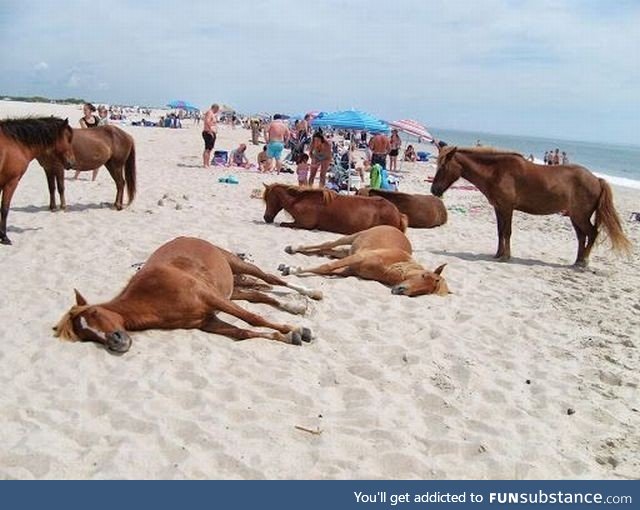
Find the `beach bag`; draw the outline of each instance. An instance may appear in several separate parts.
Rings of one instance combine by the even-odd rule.
[[[377,189],[381,188],[381,173],[382,167],[378,164],[376,164],[371,167],[370,172],[370,188]]]
[[[418,161],[428,161],[430,154],[430,153],[422,151],[420,151],[416,153],[416,154]]]

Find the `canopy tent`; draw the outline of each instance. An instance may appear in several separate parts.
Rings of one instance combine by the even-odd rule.
[[[335,112],[327,113],[318,116],[311,121],[312,127],[330,127],[342,129],[366,131],[376,133],[382,132],[389,133],[389,128],[387,124],[371,115],[365,112],[354,110],[345,110]]]
[[[428,132],[425,126],[414,120],[408,119],[393,121],[388,123],[391,127],[408,134],[417,137],[421,141],[433,142],[434,140],[433,136]]]
[[[181,109],[189,111],[194,111],[199,109],[190,103],[186,101],[180,100],[174,100],[170,102],[166,104],[166,106],[173,109]]]

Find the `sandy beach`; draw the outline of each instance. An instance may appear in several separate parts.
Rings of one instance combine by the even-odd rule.
[[[604,243],[594,249],[589,270],[572,269],[577,243],[569,219],[558,215],[537,217],[515,212],[511,263],[497,263],[492,257],[497,242],[494,212],[480,192],[455,188],[444,195],[450,218],[446,226],[428,230],[408,229],[417,260],[432,269],[444,263],[451,296],[398,297],[377,282],[311,277],[299,281],[324,292],[324,301],[314,302],[297,322],[314,330],[315,341],[299,348],[265,340],[235,341],[196,330],[134,332],[132,349],[125,356],[114,356],[92,343],[72,343],[54,339],[52,327],[73,303],[75,287],[93,304],[110,299],[122,288],[140,263],[164,242],[181,235],[196,236],[233,251],[247,253],[259,267],[275,273],[279,263],[309,265],[320,259],[284,253],[285,245],[316,243],[336,238],[333,233],[284,229],[263,220],[264,202],[250,195],[264,183],[295,182],[295,175],[262,175],[253,170],[201,167],[202,141],[199,128],[188,121],[182,130],[124,126],[137,142],[138,198],[121,213],[112,208],[116,187],[104,167],[94,183],[86,171],[78,181],[66,179],[67,212],[50,213],[44,172],[34,160],[12,199],[8,233],[14,244],[0,247],[0,284],[4,297],[0,313],[0,438],[0,478],[143,478],[306,479],[581,478],[637,478],[640,471],[640,257],[640,222],[627,221],[631,212],[640,210],[640,190],[614,187],[616,206],[635,249],[630,259],[615,257]],[[42,113],[66,117],[77,127],[81,107],[0,101],[0,118]],[[428,193],[434,164],[404,164],[400,191]],[[233,150],[241,141],[249,144],[248,157],[253,162],[260,147],[251,145],[249,131],[222,126],[215,149]],[[264,305],[240,304],[279,321],[290,321],[292,316]],[[218,177],[232,173],[240,180],[238,185],[218,183]]]

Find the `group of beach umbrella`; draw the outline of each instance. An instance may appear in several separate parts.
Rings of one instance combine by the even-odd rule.
[[[389,122],[383,121],[366,112],[354,109],[331,112],[311,111],[306,114],[312,118],[311,125],[318,128],[327,127],[350,130],[365,131],[373,133],[388,133],[392,128],[417,138],[422,141],[431,142],[435,139],[428,131],[425,126],[415,120],[405,119]],[[194,111],[199,109],[192,104],[183,100],[174,100],[166,104],[169,107],[175,109],[182,109],[188,111]],[[293,119],[300,118],[299,116],[294,116]],[[280,115],[284,118],[290,117]]]
[[[326,113],[324,112],[313,111],[308,113],[312,118],[311,123],[312,127],[330,127],[340,129],[367,131],[373,133],[388,133],[392,128],[417,138],[422,141],[433,142],[433,137],[425,126],[414,120],[408,119],[399,120],[391,122],[386,122],[379,119],[368,113],[358,110],[353,109]]]

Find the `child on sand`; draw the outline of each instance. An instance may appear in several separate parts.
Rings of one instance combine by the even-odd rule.
[[[308,162],[309,158],[308,154],[304,153],[299,156],[296,171],[298,179],[298,186],[308,186],[308,178],[310,166]]]
[[[264,173],[268,171],[269,169],[269,159],[267,153],[267,147],[266,144],[263,148],[262,152],[259,153],[257,157],[258,168],[259,172]]]

